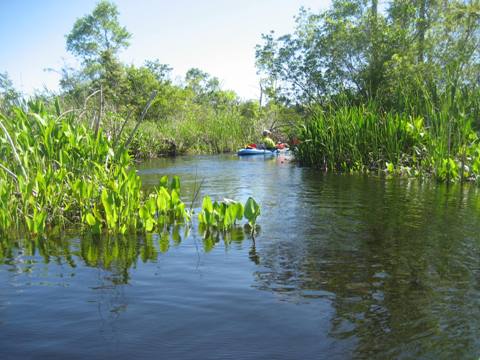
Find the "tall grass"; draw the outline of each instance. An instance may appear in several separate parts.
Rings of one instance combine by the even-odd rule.
[[[233,152],[259,137],[261,130],[261,123],[259,119],[242,116],[236,108],[217,110],[200,106],[196,107],[192,106],[186,111],[180,111],[169,117],[155,121],[146,121],[139,129],[133,142],[130,147],[131,152],[138,158],[148,158],[166,155],[175,155],[189,153],[197,153],[207,154]]]
[[[393,173],[404,173],[412,175],[431,175],[442,181],[454,181],[467,179],[476,180],[480,177],[480,148],[477,134],[473,129],[474,113],[465,111],[460,102],[455,103],[444,101],[439,108],[431,103],[420,111],[398,112],[384,112],[374,103],[358,106],[342,106],[335,108],[320,109],[301,129],[301,143],[296,150],[296,157],[303,165],[319,167],[325,170],[344,171],[374,171],[383,170]]]

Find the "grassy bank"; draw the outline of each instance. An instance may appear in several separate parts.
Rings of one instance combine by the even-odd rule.
[[[241,115],[237,109],[233,108],[228,111],[215,111],[211,109],[198,107],[191,109],[187,112],[179,113],[164,119],[156,121],[147,121],[140,126],[130,146],[131,153],[137,158],[152,158],[160,156],[168,156],[184,154],[207,154],[233,152],[258,138],[261,131],[261,121],[257,118],[248,118]],[[134,125],[130,124],[127,128],[127,133]]]
[[[272,103],[260,107],[258,101],[245,102],[240,104],[234,103],[216,107],[209,104],[199,103],[185,100],[182,105],[171,106],[167,111],[158,109],[163,100],[159,94],[154,100],[149,111],[129,145],[129,151],[137,159],[142,159],[185,154],[213,154],[235,152],[249,143],[261,141],[262,129],[272,129],[277,139],[284,141],[296,135],[295,130],[298,125],[302,123],[302,117],[296,109]],[[101,122],[108,137],[122,141],[126,141],[132,131],[136,127],[139,115],[128,116],[123,112],[116,112],[111,111],[104,114]],[[90,126],[90,120],[98,109],[93,106],[84,118],[84,125]],[[70,108],[70,104],[66,101],[66,108]]]
[[[347,106],[319,111],[307,122],[301,131],[301,142],[295,154],[301,164],[332,171],[378,171],[415,176],[432,176],[441,181],[477,180],[480,175],[480,146],[477,132],[471,128],[475,116],[471,113],[459,111],[453,114],[450,108],[424,112],[424,116],[390,112],[382,112],[373,104],[361,106]]]

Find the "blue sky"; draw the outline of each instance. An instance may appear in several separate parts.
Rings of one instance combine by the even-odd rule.
[[[328,6],[329,0],[136,0],[116,0],[120,13],[120,22],[133,34],[130,47],[119,55],[123,62],[141,65],[147,59],[158,59],[174,68],[173,76],[183,76],[190,67],[197,67],[219,78],[224,88],[235,90],[243,98],[254,98],[258,96],[258,84],[254,63],[254,46],[261,41],[261,34],[274,30],[278,34],[292,32],[294,25],[293,17],[301,6],[317,11]],[[71,29],[76,19],[92,11],[97,0],[0,0],[0,72],[8,72],[16,87],[26,93],[30,93],[45,86],[50,89],[57,89],[59,76],[55,73],[43,70],[49,68],[60,69],[64,62],[75,66],[75,59],[65,51],[65,36]]]

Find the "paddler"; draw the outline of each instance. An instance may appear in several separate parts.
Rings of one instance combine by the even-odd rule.
[[[271,139],[271,133],[270,131],[265,129],[262,133],[262,138],[260,148],[262,148],[270,150],[275,150],[276,148],[275,142]]]

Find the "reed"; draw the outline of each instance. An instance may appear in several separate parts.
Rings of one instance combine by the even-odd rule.
[[[192,154],[208,154],[233,152],[258,138],[262,128],[261,119],[242,116],[236,108],[217,110],[203,106],[191,106],[189,108],[157,121],[148,121],[141,125],[130,146],[131,153],[137,158],[149,158],[168,155],[175,155],[188,153]]]
[[[336,171],[384,171],[390,173],[424,176],[432,176],[441,181],[449,182],[479,179],[480,149],[477,132],[473,129],[475,114],[470,104],[446,98],[436,104],[428,100],[423,103],[421,108],[416,104],[408,111],[399,112],[395,111],[383,112],[375,102],[357,106],[347,105],[317,109],[314,114],[301,129],[301,143],[296,150],[296,156],[301,164]]]

